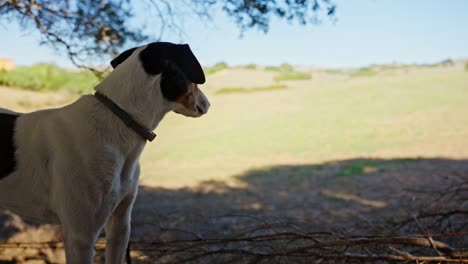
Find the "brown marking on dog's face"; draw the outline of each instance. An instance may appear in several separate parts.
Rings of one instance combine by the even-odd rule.
[[[193,107],[195,105],[196,101],[195,99],[198,97],[199,90],[196,84],[192,83],[189,82],[187,86],[187,93],[181,96],[177,99],[177,102],[189,109]]]
[[[210,106],[210,104],[208,100],[201,90],[199,89],[197,84],[191,82],[187,82],[187,91],[184,95],[180,96],[176,101],[181,107],[175,109],[174,112],[187,116],[194,117],[198,117],[204,114],[206,114]]]

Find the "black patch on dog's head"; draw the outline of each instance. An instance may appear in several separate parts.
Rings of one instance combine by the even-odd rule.
[[[111,66],[114,68],[115,68],[129,57],[137,48],[137,47],[130,49],[125,51],[120,54],[110,62]]]
[[[158,74],[162,72],[165,65],[165,61],[169,60],[175,64],[185,75],[191,82],[198,84],[202,84],[205,82],[205,78],[203,70],[200,64],[187,44],[176,44],[165,42],[156,42],[148,45],[140,54],[140,59],[146,72],[149,74]]]
[[[163,96],[167,99],[171,101],[175,101],[179,98],[184,95],[188,92],[189,81],[184,73],[178,67],[178,66],[170,61],[166,61],[163,67],[160,84],[161,89]]]
[[[161,85],[163,96],[169,100],[173,101],[186,93],[188,88],[188,81],[198,84],[203,84],[205,81],[205,76],[202,67],[187,44],[175,44],[167,42],[156,42],[148,44],[146,48],[139,53],[139,58],[146,73],[153,75],[162,74]],[[115,68],[132,54],[138,48],[133,48],[122,53],[111,62],[112,67]]]

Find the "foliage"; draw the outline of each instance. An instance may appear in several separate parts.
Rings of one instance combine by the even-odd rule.
[[[245,69],[249,69],[253,70],[257,69],[257,65],[252,63],[253,64],[248,64],[244,66]]]
[[[238,87],[230,87],[222,88],[216,91],[216,94],[221,94],[240,93],[246,93],[261,92],[268,91],[283,90],[288,88],[286,85],[282,84],[272,84],[272,85],[256,87],[252,88]]]
[[[422,160],[419,158],[400,158],[402,159],[386,160],[385,162],[377,161],[371,161],[363,160],[359,162],[352,163],[341,170],[336,176],[348,176],[365,174],[383,172],[390,168],[401,165],[406,166],[410,164]]]
[[[223,62],[219,62],[214,65],[210,67],[206,68],[204,68],[204,71],[206,75],[211,75],[228,68],[228,67],[227,63]]]
[[[437,66],[441,65],[440,66],[450,67],[455,65],[455,62],[451,59],[446,59],[440,62],[435,64]]]
[[[281,81],[300,80],[308,80],[312,78],[312,76],[310,73],[300,72],[290,71],[292,72],[282,72],[273,79],[276,81]]]
[[[157,0],[102,0],[98,2],[90,0],[62,1],[40,0],[0,0],[0,16],[5,19],[19,22],[24,31],[36,30],[42,35],[42,43],[64,51],[75,65],[85,67],[89,60],[106,55],[115,55],[122,47],[156,37],[155,33],[159,33],[159,40],[167,29],[182,33],[180,20],[177,16],[186,16],[191,13],[196,15],[200,20],[212,20],[213,9],[220,9],[224,14],[233,19],[242,32],[248,29],[257,29],[264,32],[268,31],[271,20],[275,17],[291,22],[297,22],[303,25],[319,22],[318,16],[322,14],[331,17],[335,15],[336,6],[329,0],[276,1],[254,0],[232,0],[228,1],[214,0],[191,0],[183,1]],[[144,8],[146,15],[145,20],[141,20],[137,23],[132,23],[136,7]],[[151,25],[152,31],[144,30],[146,25]],[[153,25],[161,25],[155,29]]]
[[[351,72],[350,76],[353,77],[368,77],[377,75],[377,71],[374,68],[370,67],[362,67],[364,68],[360,68],[352,72]]]
[[[90,72],[74,71],[68,71],[52,64],[36,64],[36,65],[25,67],[18,67],[11,71],[4,71],[0,72],[0,84],[2,85],[37,91],[66,91],[70,93],[86,93],[92,91],[94,86],[98,81],[96,77]]]
[[[465,71],[468,71],[468,62],[466,62],[465,65]]]
[[[269,66],[265,67],[265,70],[269,71],[282,72],[290,72],[294,70],[293,66],[289,64],[285,63],[284,63],[279,66]]]
[[[270,71],[278,71],[279,67],[275,66],[267,66],[266,65],[265,70]]]
[[[285,63],[284,63],[279,66],[269,66],[265,67],[265,70],[269,71],[273,71],[278,73],[274,78],[275,81],[280,81],[299,80],[308,80],[312,78],[312,76],[310,73],[300,72],[295,71],[293,66],[289,64]]]
[[[345,70],[339,69],[330,68],[328,69],[323,69],[323,73],[324,72],[328,74],[336,74],[336,75],[340,74],[344,74],[345,72]]]
[[[72,62],[76,65],[81,65],[80,61],[108,54],[116,54],[118,49],[127,43],[144,41],[147,37],[142,31],[140,27],[131,28],[126,21],[133,16],[130,3],[126,0],[100,1],[98,5],[94,1],[88,0],[64,1],[36,0],[26,0],[10,1],[0,0],[0,15],[6,19],[18,21],[24,30],[35,29],[41,34],[42,38],[41,42],[50,45],[54,48],[64,50]]]

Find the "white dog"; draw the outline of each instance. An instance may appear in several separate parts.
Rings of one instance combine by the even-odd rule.
[[[205,82],[205,77],[201,66],[188,46],[162,42],[158,42],[125,51],[111,62],[115,70],[96,87],[95,95],[84,95],[75,102],[62,108],[45,110],[24,114],[17,114],[3,110],[0,114],[0,207],[34,220],[62,224],[67,263],[92,263],[95,243],[104,226],[106,231],[106,263],[123,263],[130,233],[131,212],[137,193],[140,170],[139,159],[147,140],[151,141],[155,136],[152,132],[167,113],[173,111],[187,116],[198,117],[206,113],[210,105],[207,98],[196,86]]]

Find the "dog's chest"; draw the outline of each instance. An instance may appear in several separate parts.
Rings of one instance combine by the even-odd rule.
[[[14,114],[0,113],[0,179],[7,176],[15,169],[16,165],[14,135],[16,120],[19,115]]]

